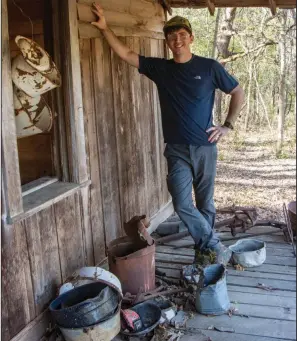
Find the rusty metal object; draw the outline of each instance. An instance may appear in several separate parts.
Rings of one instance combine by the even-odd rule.
[[[294,254],[295,258],[296,256],[296,250],[294,240],[293,232],[291,226],[291,222],[289,218],[288,212],[285,202],[283,205],[283,209],[287,225],[287,228],[283,230],[285,237],[292,245],[293,250]]]
[[[146,214],[141,216],[136,216],[132,218],[129,222],[125,223],[124,224],[124,228],[126,235],[133,239],[136,244],[138,244],[142,242],[143,241],[147,241],[148,245],[152,245],[154,244],[154,240],[150,235],[147,230],[147,229],[150,225],[150,221],[146,218]]]
[[[237,233],[244,233],[248,230],[255,226],[257,222],[257,212],[255,208],[247,207],[233,207],[229,208],[224,208],[217,211],[218,213],[225,214],[234,214],[234,218],[227,219],[220,222],[216,223],[215,228],[218,229],[224,227],[230,227],[232,235],[235,237]]]
[[[175,234],[160,238],[156,239],[156,244],[164,244],[169,242],[174,241],[181,239],[190,235],[188,231],[183,231],[185,232],[182,232]]]
[[[292,229],[294,234],[296,235],[297,229],[297,224],[296,207],[296,201],[293,201],[288,204],[288,211],[291,224]]]
[[[122,287],[124,294],[128,292],[135,295],[140,292],[144,293],[155,289],[155,243],[149,247],[146,242],[142,242],[142,244],[135,245],[134,240],[129,237],[122,237],[111,242],[108,249],[109,270],[118,277],[122,284]]]
[[[181,293],[193,293],[193,289],[190,285],[188,288],[185,288],[170,290],[163,291],[159,289],[159,288],[144,294],[136,295],[131,295],[127,297],[124,297],[123,302],[126,303],[132,304],[132,305],[150,300],[160,296],[169,296]]]

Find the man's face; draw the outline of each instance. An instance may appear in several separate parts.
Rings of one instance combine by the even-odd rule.
[[[166,41],[170,49],[175,56],[184,54],[185,52],[189,52],[190,50],[190,46],[193,42],[194,38],[186,29],[182,28],[181,28],[167,35]]]

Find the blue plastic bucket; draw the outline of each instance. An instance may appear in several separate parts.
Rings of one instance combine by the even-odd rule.
[[[206,315],[221,315],[225,313],[230,309],[231,305],[229,297],[227,288],[226,275],[226,269],[223,265],[219,264],[215,264],[207,267],[204,269],[201,280],[201,286],[197,289],[196,298],[196,308],[199,313]]]

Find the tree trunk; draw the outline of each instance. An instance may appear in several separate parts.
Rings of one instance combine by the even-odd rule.
[[[237,8],[225,8],[224,18],[221,25],[219,25],[220,18],[218,12],[217,18],[216,25],[220,26],[219,30],[219,34],[217,34],[217,40],[216,45],[218,50],[219,58],[225,59],[231,56],[231,52],[229,50],[230,41],[233,34],[233,24],[235,19],[236,13]],[[221,90],[216,92],[215,107],[215,115],[217,123],[222,123],[222,94]],[[222,65],[226,65],[223,62]],[[212,53],[215,54],[215,52]]]
[[[215,59],[216,57],[217,46],[218,36],[218,32],[220,20],[221,13],[221,9],[220,7],[217,11],[216,21],[215,26],[214,38],[213,42],[213,46],[212,51],[211,58]]]
[[[281,23],[282,21],[279,46],[280,66],[280,79],[279,102],[279,114],[278,123],[277,144],[276,152],[279,156],[282,152],[283,145],[284,139],[284,125],[285,121],[286,93],[286,31],[287,13],[284,9],[281,14]]]

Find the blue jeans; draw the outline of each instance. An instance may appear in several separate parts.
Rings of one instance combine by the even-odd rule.
[[[214,250],[219,247],[220,242],[214,231],[215,218],[216,212],[213,199],[217,160],[217,146],[195,146],[189,145],[167,144],[165,150],[164,155],[167,159],[168,169],[167,183],[169,191],[172,197],[174,207],[176,212],[189,231],[195,243],[195,247],[201,250],[208,249]],[[196,205],[194,205],[192,194],[193,186],[196,200]]]

